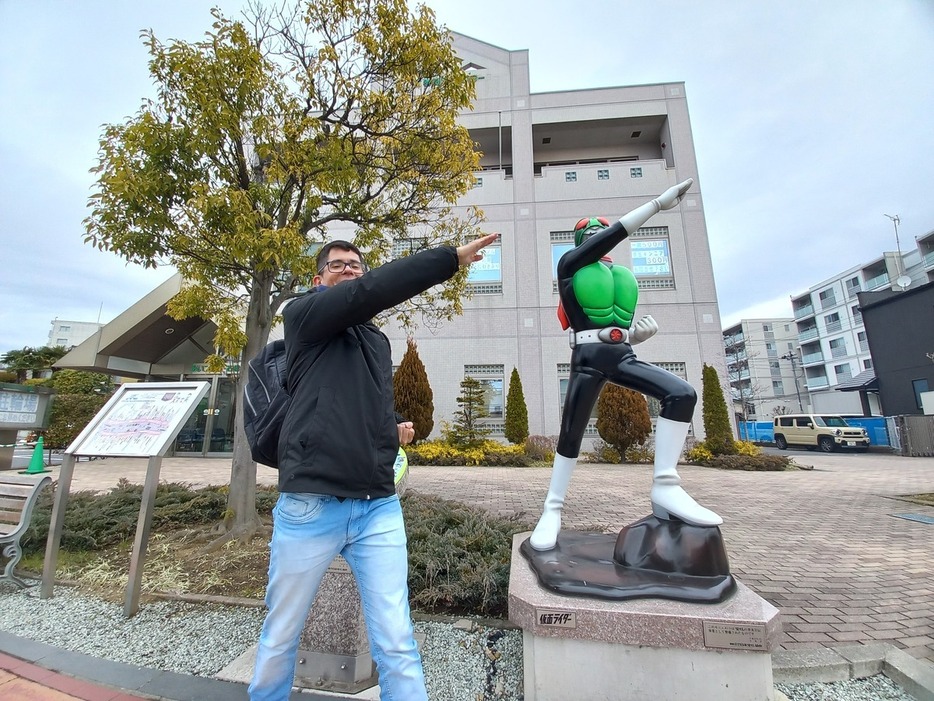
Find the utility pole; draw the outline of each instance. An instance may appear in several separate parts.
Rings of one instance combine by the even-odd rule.
[[[781,359],[788,360],[791,364],[794,382],[799,408],[799,412],[803,413],[803,406],[800,394],[796,368],[796,361],[797,357],[794,353],[790,352],[781,356]]]

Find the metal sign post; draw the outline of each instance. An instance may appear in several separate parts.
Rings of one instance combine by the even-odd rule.
[[[76,457],[149,457],[125,597],[124,614],[129,618],[138,611],[142,576],[162,458],[174,441],[182,426],[209,389],[208,382],[179,382],[175,383],[136,383],[122,385],[118,390],[66,450],[60,472],[51,518],[39,598],[52,598],[57,559]]]

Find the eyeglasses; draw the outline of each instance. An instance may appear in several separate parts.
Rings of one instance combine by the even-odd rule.
[[[324,266],[319,270],[319,274],[323,272],[325,268],[330,272],[334,274],[342,274],[346,268],[350,268],[351,271],[355,273],[362,273],[364,269],[362,261],[353,261],[331,260],[326,262]]]

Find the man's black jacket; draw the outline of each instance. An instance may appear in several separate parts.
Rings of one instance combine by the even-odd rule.
[[[394,494],[393,466],[399,447],[397,421],[393,404],[391,347],[387,338],[370,320],[378,314],[450,278],[458,269],[457,253],[453,247],[442,247],[393,261],[356,278],[328,287],[318,287],[288,304],[284,311],[285,339],[288,373],[287,387],[292,400],[281,431],[279,446],[279,490],[283,492],[305,492],[364,499],[385,497]]]

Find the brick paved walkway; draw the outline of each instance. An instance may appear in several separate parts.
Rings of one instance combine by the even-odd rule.
[[[680,469],[689,493],[724,517],[723,533],[734,575],[781,610],[785,649],[888,641],[917,658],[934,662],[934,525],[892,516],[907,513],[934,517],[934,509],[896,499],[900,495],[934,491],[934,458],[903,458],[878,454],[822,454],[791,450],[798,463],[815,467],[811,470],[776,473],[731,472],[686,466]],[[440,468],[414,467],[408,488],[468,503],[502,515],[521,514],[532,524],[540,511],[550,475],[548,468]],[[649,513],[650,466],[580,465],[573,479],[565,511],[565,527],[613,532]],[[120,476],[142,483],[146,460],[109,459],[77,464],[72,489],[108,489]],[[160,478],[200,485],[226,483],[229,479],[229,459],[166,458]],[[276,471],[259,466],[258,482],[275,484]]]

